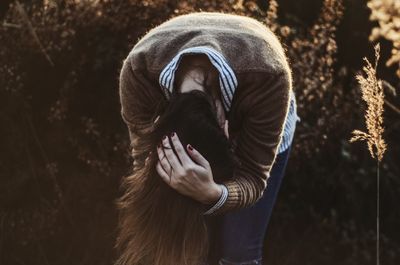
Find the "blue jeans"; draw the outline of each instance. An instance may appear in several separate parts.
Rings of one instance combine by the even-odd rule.
[[[210,242],[209,265],[245,265],[262,264],[263,244],[265,235],[270,218],[285,171],[291,149],[291,145],[286,150],[277,155],[275,162],[272,167],[267,183],[267,187],[262,196],[254,205],[220,215],[208,217],[206,220],[209,231]]]

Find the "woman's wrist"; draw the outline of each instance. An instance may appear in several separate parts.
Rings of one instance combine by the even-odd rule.
[[[222,190],[221,184],[214,183],[214,184],[209,190],[209,192],[207,198],[205,198],[204,204],[209,205],[214,205],[221,197],[223,191]]]
[[[216,211],[224,204],[227,199],[228,195],[228,190],[226,186],[222,184],[217,184],[221,189],[221,193],[217,201],[208,206],[207,210],[203,213],[203,215],[207,215],[212,213]]]

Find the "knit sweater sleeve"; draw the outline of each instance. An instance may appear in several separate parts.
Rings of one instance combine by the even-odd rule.
[[[139,150],[138,146],[142,146],[141,140],[141,136],[147,134],[153,123],[155,111],[162,100],[162,93],[159,88],[157,82],[151,81],[155,79],[148,76],[150,73],[143,69],[137,68],[134,66],[139,63],[134,62],[132,58],[128,56],[124,61],[120,72],[119,81],[119,92],[121,108],[121,116],[128,128],[130,139],[131,155],[133,159],[133,168],[135,169],[144,162],[148,154],[143,150]]]
[[[249,79],[253,82],[246,88],[249,92],[244,99],[242,105],[246,105],[239,110],[244,112],[242,124],[236,139],[236,144],[235,153],[239,160],[240,164],[235,171],[232,179],[221,183],[227,187],[228,191],[228,196],[222,206],[209,215],[217,215],[253,205],[260,199],[267,185],[267,180],[271,170],[272,165],[275,160],[279,144],[282,138],[285,120],[288,113],[289,103],[289,94],[291,87],[291,74],[286,72],[278,74],[264,74],[265,78],[261,78],[249,75]]]

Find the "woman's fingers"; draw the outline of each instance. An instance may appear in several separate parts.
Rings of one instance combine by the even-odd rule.
[[[164,136],[163,141],[162,139],[163,149],[165,154],[170,165],[175,172],[179,172],[182,171],[182,167],[181,163],[178,159],[178,158],[175,154],[170,144],[170,142],[168,136]]]
[[[190,158],[186,152],[177,134],[175,133],[173,133],[171,137],[171,140],[174,148],[183,167],[188,166],[186,165],[192,164],[192,162]]]
[[[157,152],[160,165],[164,171],[169,175],[167,176],[171,176],[171,172],[172,170],[171,165],[170,165],[168,160],[162,148],[158,146],[157,148]]]
[[[147,163],[148,164],[150,160],[151,152],[150,152],[148,156],[145,160],[145,164],[147,167]]]
[[[229,124],[228,120],[225,120],[224,128],[224,132],[227,138],[229,139]]]
[[[210,166],[209,162],[195,149],[189,144],[188,143],[187,148],[188,150],[191,158],[197,163],[205,168],[209,168]]]
[[[160,176],[163,180],[164,181],[168,184],[170,184],[171,180],[171,178],[165,171],[163,167],[162,167],[160,162],[157,162],[156,166],[156,170]]]

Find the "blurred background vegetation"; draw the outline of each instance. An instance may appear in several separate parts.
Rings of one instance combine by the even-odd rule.
[[[139,38],[152,28],[170,17],[195,11],[218,11],[251,16],[271,27],[284,43],[293,69],[295,89],[301,121],[298,125],[291,157],[265,240],[265,262],[270,265],[301,264],[373,264],[375,260],[376,166],[363,143],[349,144],[352,129],[365,129],[363,118],[365,108],[355,76],[362,68],[364,55],[373,60],[373,43],[381,42],[381,59],[378,69],[378,77],[384,80],[386,97],[384,119],[385,130],[384,137],[389,147],[381,165],[381,260],[384,265],[400,264],[400,208],[397,203],[400,193],[400,100],[396,94],[399,90],[400,30],[400,0],[375,0],[367,2],[363,0],[278,0],[214,0],[206,1],[184,0],[19,0],[1,0],[0,5],[0,136],[0,264],[60,264],[111,264],[115,257],[114,245],[117,216],[114,201],[120,193],[119,184],[122,177],[130,173],[131,164],[128,131],[121,119],[118,90],[118,78],[122,61]]]

